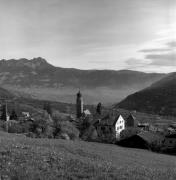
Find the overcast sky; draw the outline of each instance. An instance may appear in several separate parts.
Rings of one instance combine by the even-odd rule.
[[[168,72],[175,71],[176,67],[176,0],[0,0],[0,59],[21,58],[31,58],[40,56],[44,58],[53,65],[64,67],[73,67],[83,69],[129,69],[150,72]]]

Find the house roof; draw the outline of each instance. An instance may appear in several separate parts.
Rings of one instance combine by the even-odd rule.
[[[135,116],[131,114],[130,111],[122,110],[121,112],[121,109],[105,109],[107,110],[103,110],[101,115],[97,114],[97,113],[93,115],[94,122],[97,122],[95,123],[99,122],[99,125],[114,125],[117,120],[119,118],[120,114],[126,122],[130,116],[130,118],[132,118],[137,119],[134,117]]]
[[[117,112],[113,111],[115,112],[110,112],[107,114],[102,118],[101,119],[100,123],[98,124],[103,125],[114,125],[121,114],[120,113],[116,111]]]
[[[176,124],[170,124],[172,125],[168,126],[174,129],[176,129]]]
[[[84,113],[86,115],[91,115],[91,113],[88,109],[84,110],[83,114]]]
[[[174,134],[170,134],[164,137],[168,138],[175,138],[176,140],[176,133],[172,133]]]
[[[145,113],[133,111],[131,111],[123,109],[117,109],[122,115],[125,119],[125,115],[129,116],[130,114],[134,115],[132,116],[135,117],[138,122],[143,123],[148,123],[153,124],[159,122],[166,122],[167,120],[170,121],[171,119],[167,117],[157,115]]]
[[[161,135],[147,131],[143,131],[145,132],[141,132],[138,134],[136,135],[138,136],[147,142],[150,143],[154,142],[154,141],[163,139],[164,137]]]
[[[97,122],[97,120],[99,120],[104,121],[100,123],[103,124],[105,124],[110,125],[114,123],[115,119],[111,117],[110,116],[108,121],[110,121],[111,122],[106,122],[107,116],[113,114],[115,114],[116,117],[120,114],[126,122],[128,120],[129,116],[130,116],[139,123],[147,123],[152,124],[158,122],[158,120],[163,120],[163,117],[156,115],[149,114],[137,112],[135,111],[131,111],[123,109],[117,109],[113,108],[115,109],[104,109],[103,108],[102,113],[101,115],[95,114],[97,115],[93,115],[93,119]]]
[[[119,109],[110,109],[112,110],[107,110],[102,112],[102,115],[98,115],[94,117],[97,117],[94,119],[99,118],[101,120],[100,123],[100,125],[111,125],[115,124],[115,123],[120,115],[121,115],[126,122],[130,119],[128,118],[134,118],[132,119],[136,120],[136,118],[130,111]]]
[[[127,118],[127,119],[131,119],[131,118],[135,120],[136,120],[136,117],[132,114],[130,113]]]

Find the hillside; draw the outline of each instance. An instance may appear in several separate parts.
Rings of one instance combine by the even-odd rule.
[[[164,74],[148,73],[144,73],[135,71],[123,70],[119,71],[107,70],[82,70],[70,68],[66,68],[56,67],[50,64],[44,59],[39,57],[30,60],[26,59],[22,59],[16,60],[13,59],[9,60],[0,60],[0,85],[3,86],[13,92],[25,95],[29,93],[32,97],[37,98],[49,100],[54,100],[75,103],[75,94],[80,87],[85,97],[85,102],[88,104],[96,103],[100,101],[104,103],[111,103],[119,101],[126,96],[134,92],[142,89],[150,85],[165,76]]]
[[[14,98],[14,95],[7,90],[3,88],[0,87],[0,99],[10,99]]]
[[[21,96],[17,96],[5,89],[0,87],[0,103],[4,104],[5,103],[4,99],[8,100],[7,101],[7,104],[9,115],[13,109],[16,109],[17,113],[21,112],[22,111],[26,111],[32,113],[37,112],[41,112],[39,111],[43,110],[44,104],[48,104],[49,103],[52,109],[55,110],[59,111],[63,113],[69,113],[74,114],[75,112],[75,105],[73,104],[60,102],[54,101],[50,101],[34,99],[30,97],[26,98],[25,98]],[[93,106],[85,106],[85,108],[89,108],[91,110],[95,109],[94,108]]]
[[[115,106],[118,107],[123,108],[131,110],[135,110],[143,112],[160,114],[161,115],[176,116],[176,73],[172,73],[170,74],[159,81],[153,84],[149,87],[141,91],[135,93],[129,96],[118,104]]]
[[[155,180],[176,179],[176,174],[175,170],[176,166],[176,157],[172,156],[154,153],[146,150],[127,148],[123,148],[115,145],[77,141],[54,140],[46,139],[30,139],[20,135],[13,135],[0,132],[0,160],[1,164],[0,169],[0,175],[2,179],[34,180],[38,179],[39,180],[74,179],[74,180],[81,179],[89,179],[93,180],[104,179],[113,180],[117,179],[134,180],[139,180],[150,179]]]

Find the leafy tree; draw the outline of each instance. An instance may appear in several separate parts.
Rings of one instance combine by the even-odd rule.
[[[6,105],[3,105],[2,108],[2,112],[1,119],[5,121],[7,120],[7,112]]]
[[[62,137],[63,134],[67,134],[70,139],[75,139],[79,138],[79,130],[76,128],[74,124],[69,121],[57,121],[54,125],[54,132],[53,134],[55,138],[62,138]]]
[[[31,131],[35,134],[36,134],[37,137],[47,137],[52,138],[53,134],[53,125],[49,118],[48,117],[44,112],[43,114],[39,114],[33,117],[35,120],[33,124],[32,123]]]
[[[96,112],[101,115],[102,111],[102,104],[100,103],[98,103],[97,107]]]
[[[11,115],[10,116],[10,120],[17,120],[18,118],[18,117],[14,109],[13,108]]]
[[[52,109],[50,103],[45,103],[43,108],[46,112],[47,111],[48,114],[51,115],[52,115]]]

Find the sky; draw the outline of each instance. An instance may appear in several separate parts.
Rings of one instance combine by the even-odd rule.
[[[127,69],[148,72],[170,72],[175,71],[176,67],[176,0],[0,0],[0,59],[25,58],[31,59],[35,57],[42,57],[55,66],[84,69],[115,69],[113,70]]]

